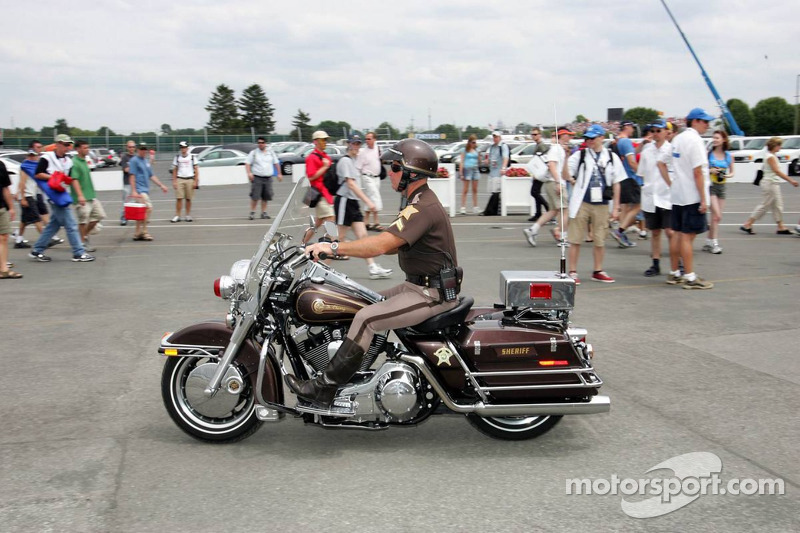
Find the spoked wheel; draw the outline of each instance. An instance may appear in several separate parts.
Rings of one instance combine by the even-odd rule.
[[[282,164],[281,170],[283,175],[292,175],[293,169],[293,167],[291,163],[286,162]]]
[[[225,373],[219,391],[211,398],[205,396],[204,390],[210,381],[217,366],[216,360],[192,357],[168,357],[162,375],[162,395],[165,406],[172,419],[183,431],[200,440],[221,443],[237,442],[253,434],[261,425],[255,414],[255,396],[253,388],[237,368],[235,364]]]
[[[468,414],[467,419],[478,431],[493,438],[504,440],[525,440],[535,438],[547,432],[559,422],[563,415],[536,416],[522,417],[483,417],[473,414]]]

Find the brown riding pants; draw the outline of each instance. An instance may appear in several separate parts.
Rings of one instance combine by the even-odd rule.
[[[380,293],[387,299],[365,307],[356,314],[347,335],[352,340],[358,344],[366,353],[376,332],[412,326],[457,306],[458,300],[440,303],[439,289],[422,287],[409,282],[405,282]]]

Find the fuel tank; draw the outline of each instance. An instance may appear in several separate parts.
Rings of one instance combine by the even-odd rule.
[[[306,280],[296,286],[293,293],[294,307],[301,320],[309,324],[340,323],[349,323],[358,311],[372,302],[366,299],[324,281],[316,281]]]

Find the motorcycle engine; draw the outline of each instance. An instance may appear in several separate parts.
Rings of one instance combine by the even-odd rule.
[[[298,348],[301,356],[317,373],[323,371],[338,349],[346,335],[347,329],[343,327],[321,326],[309,326],[303,325],[295,330],[292,337]],[[363,371],[368,370],[386,346],[387,336],[378,334],[374,337],[370,347],[359,370]]]
[[[420,380],[416,371],[404,364],[398,364],[390,366],[386,364],[382,370],[389,370],[379,374],[375,390],[375,401],[381,411],[393,421],[400,422],[406,422],[414,418],[421,410],[423,406],[422,391]]]

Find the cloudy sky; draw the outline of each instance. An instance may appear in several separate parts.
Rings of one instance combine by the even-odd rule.
[[[440,124],[474,125],[552,122],[555,108],[559,122],[581,115],[604,120],[607,107],[651,106],[671,116],[684,114],[694,105],[715,111],[714,101],[686,47],[658,0],[619,1],[487,0],[368,2],[186,0],[172,3],[153,0],[92,0],[43,5],[33,12],[24,2],[2,2],[3,34],[0,40],[0,127],[44,127],[63,117],[73,126],[91,129],[106,125],[119,132],[152,130],[167,122],[174,127],[203,127],[209,118],[204,108],[214,87],[225,82],[239,94],[248,84],[261,83],[276,110],[278,134],[287,132],[298,107],[311,115],[312,122],[341,119],[362,130],[386,120],[403,130],[413,121],[417,130]],[[740,98],[752,106],[760,99],[778,95],[794,103],[796,78],[800,71],[800,45],[797,38],[800,1],[761,2],[738,0],[667,0],[670,7],[723,98]]]

